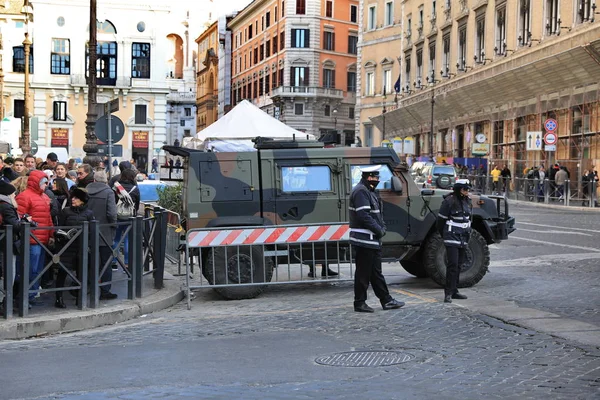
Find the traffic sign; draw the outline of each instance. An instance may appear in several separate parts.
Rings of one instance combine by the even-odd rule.
[[[543,140],[541,131],[529,131],[531,132],[527,132],[526,149],[528,151],[535,151],[542,150],[542,140]]]
[[[556,151],[556,145],[552,144],[554,145],[545,145],[545,151]]]
[[[556,134],[552,132],[549,132],[544,135],[544,141],[546,145],[555,145],[557,142],[557,136]]]
[[[119,99],[118,98],[111,100],[108,102],[104,103],[104,113],[107,114],[117,112],[119,109]]]
[[[545,120],[544,127],[547,132],[553,132],[557,129],[558,125],[557,121],[555,119],[549,118]]]
[[[32,155],[36,155],[36,154],[38,151],[39,150],[38,145],[35,141],[31,141],[31,151],[30,151]]]
[[[111,116],[111,134],[112,142],[115,143],[119,142],[123,137],[125,132],[124,125],[121,119],[115,116]],[[96,121],[95,132],[99,140],[103,142],[108,142],[108,120],[107,116],[102,116]]]

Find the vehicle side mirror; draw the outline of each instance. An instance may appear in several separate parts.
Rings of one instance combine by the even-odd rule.
[[[422,189],[421,191],[421,195],[424,196],[431,196],[435,194],[435,190],[431,189]]]
[[[392,181],[391,179],[392,186],[392,190],[397,193],[401,195],[403,190],[402,183],[399,177],[395,176],[392,176]]]

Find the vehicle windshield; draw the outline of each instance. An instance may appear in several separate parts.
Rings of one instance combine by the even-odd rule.
[[[387,165],[379,165],[380,180],[380,184],[378,189],[391,189],[391,181],[392,173],[390,169]],[[362,173],[361,168],[376,166],[374,165],[352,165],[351,168],[352,188],[361,180]]]

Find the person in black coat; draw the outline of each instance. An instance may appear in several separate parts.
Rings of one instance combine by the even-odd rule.
[[[140,202],[140,193],[136,181],[136,172],[132,169],[126,169],[122,171],[119,181],[118,181],[133,200],[136,212],[139,210]],[[121,237],[127,229],[127,225],[119,225],[117,228],[113,244],[113,248],[117,248],[121,239]],[[126,237],[123,242],[125,264],[128,264],[129,260],[129,247],[128,238]],[[119,199],[117,194],[115,191],[115,203],[117,203]]]
[[[379,299],[384,310],[396,309],[402,307],[404,303],[393,298],[390,294],[384,277],[382,273],[381,260],[381,250],[382,244],[381,239],[386,233],[386,227],[383,216],[382,202],[375,190],[379,183],[379,166],[368,166],[361,169],[362,179],[354,188],[349,199],[349,212],[350,242],[356,253],[355,261],[356,267],[354,287],[354,311],[359,312],[375,312],[372,308],[366,304],[368,286],[371,285],[375,294]]]
[[[114,193],[107,184],[107,175],[105,171],[97,169],[94,173],[94,182],[90,183],[87,187],[89,198],[88,206],[94,214],[96,219],[100,225],[100,230],[101,236],[98,243],[100,264],[99,269],[101,276],[101,283],[112,282],[112,267],[106,267],[112,256],[112,249],[114,237],[115,227],[110,225],[117,223],[117,208],[114,199]],[[101,300],[109,300],[117,298],[117,294],[110,292],[111,284],[106,284],[100,287],[101,292],[100,297]]]
[[[87,191],[84,189],[75,187],[71,192],[71,206],[63,209],[60,214],[59,219],[59,226],[66,227],[77,227],[82,226],[85,221],[90,222],[94,220],[94,213],[86,206],[89,198]],[[65,267],[71,270],[77,270],[81,248],[81,234],[77,240],[73,241],[64,251],[61,257],[62,263]],[[57,231],[56,236],[61,249],[69,240],[68,232],[72,230],[66,228],[61,230]],[[66,280],[66,271],[60,266],[57,277],[56,288],[63,288]],[[66,308],[63,299],[63,291],[56,291],[55,307],[60,308]],[[62,236],[61,231],[68,234]]]
[[[446,281],[444,302],[448,303],[452,303],[452,299],[466,299],[467,296],[459,293],[457,288],[459,282],[460,268],[464,263],[466,259],[466,249],[470,240],[471,228],[472,209],[471,200],[469,196],[470,182],[466,179],[458,179],[453,187],[453,193],[445,197],[438,214],[436,224],[439,232],[443,239],[446,248],[447,256]]]

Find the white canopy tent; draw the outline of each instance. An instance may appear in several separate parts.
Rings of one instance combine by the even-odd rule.
[[[190,148],[209,149],[213,151],[247,151],[254,150],[253,138],[260,137],[279,139],[291,139],[295,137],[298,140],[315,140],[314,136],[301,132],[286,125],[263,111],[246,100],[245,99],[224,116],[203,130],[197,133],[196,138],[184,139],[183,146]]]

